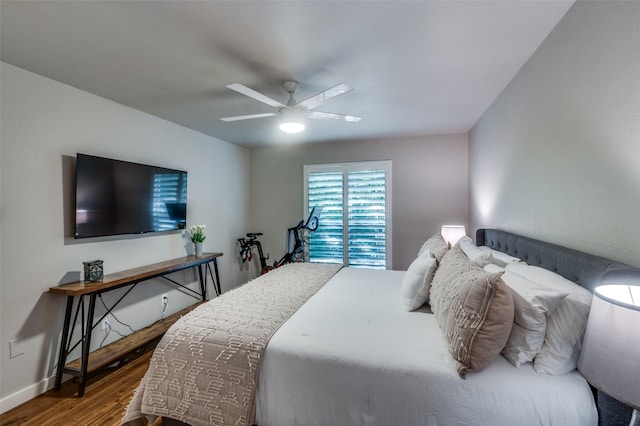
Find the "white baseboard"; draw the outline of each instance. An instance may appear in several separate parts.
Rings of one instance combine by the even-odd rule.
[[[9,410],[18,406],[44,393],[49,390],[54,388],[55,384],[55,375],[53,375],[25,388],[6,397],[0,399],[0,413],[4,413]]]

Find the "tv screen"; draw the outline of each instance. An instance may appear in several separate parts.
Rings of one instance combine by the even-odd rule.
[[[76,159],[76,197],[75,238],[85,238],[129,234],[136,234],[184,229],[186,225],[187,172],[183,171],[105,158],[78,153]]]

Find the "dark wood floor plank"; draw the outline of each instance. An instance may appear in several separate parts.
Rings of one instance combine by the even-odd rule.
[[[77,383],[70,381],[64,384],[59,392],[49,391],[5,413],[0,415],[0,425],[6,426],[29,425],[47,426],[72,425],[88,425],[119,426],[121,418],[134,392],[148,367],[151,352],[147,352],[118,369],[101,374],[91,379],[86,389],[85,397],[77,398]],[[162,421],[157,421],[153,426],[160,426]]]

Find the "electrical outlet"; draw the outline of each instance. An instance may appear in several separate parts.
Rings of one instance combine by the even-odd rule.
[[[108,314],[102,321],[102,330],[107,330],[111,328],[110,320]]]
[[[167,295],[166,293],[161,296],[161,305],[163,308],[167,306],[168,302],[168,293]]]

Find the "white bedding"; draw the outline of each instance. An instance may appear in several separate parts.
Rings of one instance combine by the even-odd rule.
[[[543,425],[582,426],[597,425],[597,414],[591,390],[577,370],[559,377],[536,373],[530,363],[516,369],[501,356],[482,372],[467,374],[466,380],[459,379],[456,364],[448,353],[435,319],[425,308],[414,312],[406,312],[402,307],[400,292],[404,272],[344,268],[285,323],[270,340],[261,364],[258,382],[256,421],[259,426],[314,425],[429,425],[437,426],[478,425]]]

